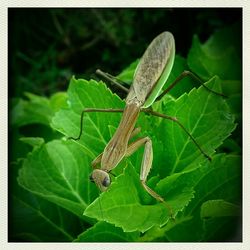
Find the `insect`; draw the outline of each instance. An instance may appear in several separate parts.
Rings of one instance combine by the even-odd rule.
[[[173,35],[169,32],[163,32],[154,39],[144,53],[137,67],[134,75],[133,82],[129,90],[125,89],[128,93],[125,102],[126,104],[124,109],[108,109],[86,108],[81,112],[80,133],[77,138],[69,137],[77,141],[81,137],[83,124],[83,116],[85,112],[123,112],[121,120],[117,129],[113,136],[106,146],[103,152],[94,159],[92,163],[93,171],[89,179],[94,182],[101,191],[106,191],[111,183],[109,172],[117,166],[124,157],[127,157],[134,153],[139,147],[144,146],[144,152],[141,164],[140,177],[141,184],[148,193],[157,200],[164,203],[171,212],[171,209],[160,195],[158,194],[147,185],[147,178],[152,166],[153,157],[152,142],[149,137],[145,137],[137,139],[129,144],[130,139],[139,133],[140,129],[135,127],[138,116],[140,112],[146,112],[159,117],[173,121],[179,125],[187,134],[206,158],[211,159],[203,150],[193,137],[181,123],[175,118],[156,112],[149,108],[155,100],[159,100],[185,76],[190,75],[196,79],[199,80],[194,74],[187,72],[182,73],[161,95],[160,93],[163,86],[167,80],[173,66],[175,54],[175,43]],[[100,71],[96,72],[113,82],[113,77]],[[219,95],[223,95],[214,91],[208,90]],[[207,87],[200,82],[206,89]],[[96,167],[100,164],[100,168]]]

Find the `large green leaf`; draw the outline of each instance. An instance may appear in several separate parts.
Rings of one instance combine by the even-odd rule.
[[[21,161],[19,164],[10,164],[9,169],[11,173],[9,176],[9,210],[9,241],[18,242],[28,241],[29,242],[51,242],[58,241],[63,242],[72,241],[84,228],[88,226],[75,215],[59,206],[48,201],[24,189],[18,184],[16,179],[18,171],[21,165]]]
[[[215,95],[201,87],[197,90],[193,90],[189,95],[185,94],[176,101],[167,99],[163,101],[161,111],[167,110],[169,114],[176,116],[186,127],[198,141],[198,142],[208,154],[212,155],[214,151],[230,133],[235,127],[233,118],[223,98]],[[106,193],[102,194],[100,200],[96,200],[85,212],[86,215],[102,220],[104,219],[109,222],[121,227],[126,231],[133,231],[137,230],[144,231],[155,225],[161,225],[167,222],[169,218],[167,209],[162,204],[150,205],[141,205],[141,200],[139,196],[128,196],[128,192],[125,192],[126,188],[132,188],[131,193],[141,189],[139,182],[138,172],[140,167],[140,159],[135,161],[136,165],[137,173],[131,174],[134,172],[129,167],[114,183]],[[164,147],[160,148],[161,154],[156,150],[154,162],[161,163],[160,165],[153,164],[153,170],[151,176],[157,175],[158,172],[163,177],[172,174],[184,171],[188,171],[203,166],[200,164],[206,160],[187,135],[175,124],[171,122],[163,120],[154,123],[155,117],[152,121],[151,132],[149,126],[148,117],[142,116],[138,123],[143,127],[144,123],[149,133],[154,135],[157,139],[152,141],[162,141]],[[121,107],[122,103],[119,99],[107,90],[104,86],[93,81],[88,82],[86,81],[72,79],[68,94],[69,98],[70,108],[69,109],[58,112],[53,122],[54,128],[58,127],[64,133],[69,136],[75,135],[79,134],[80,114],[83,107],[90,107],[91,103],[95,107],[108,107],[114,107],[114,102],[112,98],[118,103],[118,107]],[[84,133],[80,141],[76,142],[82,150],[92,157],[100,153],[110,137],[113,129],[109,130],[110,126],[117,126],[120,117],[116,114],[95,114],[86,114],[84,121]],[[176,213],[183,210],[193,196],[193,191],[192,186],[184,185],[188,180],[180,183],[177,179],[174,186],[171,178],[167,178],[166,181],[162,181],[156,188],[161,195],[166,198]],[[218,78],[214,78],[206,84],[212,89],[216,91],[220,91],[219,85],[220,81]],[[121,212],[124,206],[128,210],[132,210],[134,214],[140,214],[136,219],[132,216],[129,221],[125,212]],[[145,223],[145,214],[152,214],[152,218]],[[115,203],[108,203],[111,195]],[[99,152],[94,150],[99,147]],[[126,217],[120,217],[122,213]],[[116,205],[122,202],[119,207]],[[98,96],[103,96],[102,100]],[[105,120],[105,116],[110,118]],[[128,175],[126,171],[131,171]],[[124,200],[119,199],[122,196]],[[91,100],[88,96],[92,96]],[[100,211],[100,203],[102,208]],[[172,185],[173,188],[168,188]]]
[[[65,242],[69,241],[73,241],[79,231],[84,229],[80,225],[80,221],[78,217],[59,206],[45,200],[35,195],[30,192],[24,190],[19,186],[15,192],[10,194],[9,204],[10,208],[9,215],[11,216],[9,230],[10,236],[9,240],[12,241],[51,242],[58,241]]]
[[[12,105],[13,107],[11,111],[10,121],[12,125],[21,126],[31,124],[42,124],[48,126],[50,123],[55,111],[66,105],[66,93],[57,93],[50,98],[50,99],[29,93],[25,93],[28,100],[18,99],[12,99]]]
[[[223,98],[208,91],[201,86],[197,89],[193,89],[189,94],[185,94],[176,100],[166,98],[159,110],[164,113],[177,118],[185,127],[201,147],[203,151],[211,157],[215,153],[215,149],[221,145],[224,139],[228,137],[235,128],[234,119],[226,102]],[[155,122],[156,117],[152,122],[154,131],[158,141],[162,142],[164,146],[161,158],[162,159],[161,164],[158,168],[161,176],[165,176],[171,174],[198,167],[205,159],[197,147],[190,138],[178,125],[173,122],[162,119],[161,120],[160,124]],[[220,79],[214,76],[206,85],[215,91],[220,92]]]
[[[242,76],[241,48],[240,43],[241,45],[242,36],[241,31],[239,28],[239,23],[236,23],[235,25],[221,29],[216,32],[210,37],[206,43],[201,44],[197,36],[194,36],[192,46],[189,52],[188,57],[188,64],[191,70],[195,72],[203,79],[207,80],[214,75],[218,75],[221,79],[226,80],[241,80]]]
[[[175,223],[169,224],[161,228],[155,227],[146,232],[146,233],[141,240],[146,241],[152,241],[161,237],[165,238],[165,241],[196,241],[222,240],[225,239],[230,240],[229,235],[235,236],[235,232],[236,234],[239,227],[235,228],[238,218],[234,219],[231,218],[232,213],[238,216],[239,208],[235,205],[231,205],[229,211],[227,206],[227,218],[224,214],[216,212],[216,218],[203,220],[201,213],[202,209],[204,214],[204,205],[210,200],[224,200],[227,205],[232,203],[236,204],[239,206],[241,202],[241,157],[233,155],[216,155],[210,164],[208,163],[204,164],[202,168],[197,168],[196,170],[178,175],[177,177],[181,179],[188,178],[195,192],[195,196],[183,212],[179,214],[175,220]],[[206,214],[214,214],[214,207],[206,209]],[[192,228],[192,233],[190,233],[190,228]],[[221,232],[225,232],[223,237]]]
[[[69,141],[59,141],[55,140],[34,149],[24,162],[19,174],[18,181],[21,186],[30,191],[62,207],[67,209],[78,216],[82,218],[83,211],[94,198],[97,194],[97,191],[93,185],[89,182],[90,164],[90,159],[81,150],[76,144]]]
[[[87,81],[82,79],[78,80],[72,77],[68,92],[69,101],[69,106],[67,109],[63,109],[56,113],[56,114],[52,121],[52,126],[57,130],[69,137],[78,137],[80,130],[80,119],[83,108],[122,108],[124,105],[120,98],[112,93],[103,83],[98,83],[93,80]],[[116,126],[118,125],[121,115],[116,113],[103,113],[93,112],[91,113],[85,113],[83,121],[84,127],[83,134],[80,140],[76,141],[88,155],[92,157],[101,152],[107,143],[110,137],[109,129],[109,125]]]
[[[140,185],[139,176],[130,164],[111,186],[108,191],[104,193],[93,203],[85,210],[85,215],[96,218],[99,220],[104,220],[112,224],[122,227],[125,232],[139,231],[144,232],[151,228],[152,226],[156,225],[160,226],[165,224],[170,219],[170,212],[164,204],[143,204],[143,199],[140,194],[143,191]],[[184,188],[179,186],[175,186],[170,191],[174,197],[174,198],[168,200],[168,205],[176,212],[185,207],[193,196],[193,192],[192,188]]]
[[[216,199],[222,199],[226,201],[235,203],[239,205],[241,201],[241,172],[240,168],[241,164],[241,157],[237,156],[230,156],[220,155],[213,160],[212,165],[197,170],[194,179],[195,199],[192,200],[185,211],[185,216],[193,215],[193,219],[185,223],[179,225],[168,232],[167,235],[168,240],[175,241],[209,241],[212,233],[216,236],[216,232],[219,235],[221,231],[234,232],[235,228],[229,223],[233,221],[231,216],[223,219],[217,218],[210,220],[202,220],[200,216],[200,211],[205,201]],[[196,228],[196,232],[191,239],[189,234],[184,233],[189,227]],[[208,221],[217,221],[217,223],[213,223],[213,227],[212,229],[211,224],[209,229],[205,226]],[[182,232],[182,239],[180,239],[180,235]],[[220,237],[216,238],[216,240]]]

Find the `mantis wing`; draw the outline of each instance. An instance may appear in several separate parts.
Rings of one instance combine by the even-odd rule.
[[[126,99],[127,104],[133,103],[137,103],[138,106],[148,107],[152,104],[159,94],[171,71],[173,65],[175,53],[175,44],[173,35],[169,32],[163,32],[154,39],[144,53],[138,65],[134,75],[133,83],[129,91],[129,93]]]

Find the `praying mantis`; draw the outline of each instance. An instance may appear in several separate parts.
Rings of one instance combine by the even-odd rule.
[[[77,138],[71,137],[69,139],[79,140],[82,134],[83,124],[83,115],[87,112],[123,112],[122,117],[118,127],[113,136],[105,147],[103,152],[96,157],[91,163],[93,170],[89,180],[94,182],[101,191],[106,191],[112,182],[109,174],[112,169],[116,168],[123,158],[131,155],[139,148],[144,146],[144,151],[141,164],[140,177],[140,181],[144,189],[153,197],[158,201],[164,203],[172,213],[171,209],[164,199],[147,185],[147,178],[152,167],[153,157],[152,141],[148,136],[137,139],[129,144],[129,141],[140,132],[140,128],[136,128],[136,122],[140,112],[144,112],[166,119],[170,120],[178,124],[186,133],[207,159],[211,160],[210,156],[207,155],[186,128],[179,122],[177,118],[156,112],[149,108],[154,102],[159,100],[184,77],[189,75],[199,81],[205,88],[214,93],[223,96],[223,95],[207,88],[200,79],[190,72],[183,72],[166,90],[161,93],[162,88],[168,78],[173,66],[175,55],[175,41],[173,35],[169,32],[165,31],[156,37],[151,43],[144,53],[135,71],[132,85],[129,90],[120,86],[128,93],[125,102],[126,104],[124,109],[113,109],[87,108],[83,109],[81,114],[80,129],[80,133]],[[98,70],[98,74],[116,83],[110,75]],[[100,168],[96,167],[100,164]]]

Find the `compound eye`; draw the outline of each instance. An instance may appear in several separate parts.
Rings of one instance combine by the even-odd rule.
[[[107,176],[103,179],[102,184],[104,187],[108,187],[110,184],[110,178]]]
[[[89,180],[92,182],[94,182],[94,180],[92,174],[89,176]]]

